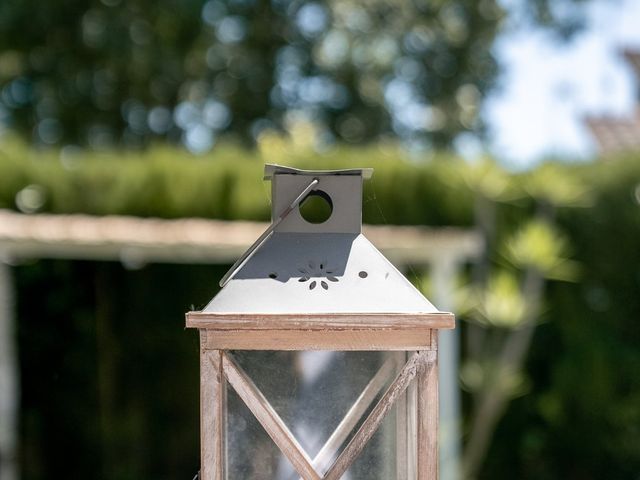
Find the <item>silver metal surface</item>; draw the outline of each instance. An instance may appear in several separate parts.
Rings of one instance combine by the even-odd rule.
[[[431,313],[438,311],[362,234],[337,234],[279,233],[275,232],[205,308],[204,312],[263,313]]]
[[[203,312],[252,313],[433,313],[438,311],[361,233],[362,186],[364,169],[346,172],[306,172],[267,165],[265,177],[272,180],[274,226],[272,235],[263,242],[241,266],[213,300],[205,308]],[[330,200],[332,211],[330,217],[323,223],[316,224],[305,221],[296,206],[283,220],[275,213],[285,211],[314,178],[318,180],[313,191],[322,191]]]
[[[361,214],[362,210],[362,199],[363,177],[354,175],[327,175],[314,177],[300,174],[278,174],[272,178],[272,218],[276,218],[277,214],[289,205],[300,190],[314,178],[318,178],[318,183],[312,192],[322,192],[330,198],[332,203],[332,214],[324,223],[309,223],[301,215],[299,209],[295,209],[276,227],[275,232],[290,232],[323,234],[330,233],[360,233],[362,226]]]
[[[219,284],[223,288],[226,284],[235,274],[250,258],[257,249],[262,245],[278,226],[295,208],[299,206],[301,202],[314,186],[316,186],[319,182],[318,178],[314,178],[296,197],[277,217],[252,245],[243,254],[232,266],[223,277]]]

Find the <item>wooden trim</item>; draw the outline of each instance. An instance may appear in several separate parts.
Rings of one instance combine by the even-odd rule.
[[[436,329],[453,329],[455,325],[455,317],[452,313],[442,312],[413,314],[401,313],[346,313],[324,314],[264,314],[187,312],[186,317],[186,328],[193,328],[223,330],[321,330],[374,329],[378,328],[395,330]]]
[[[223,391],[225,387],[222,371],[221,351],[217,350],[209,350],[201,349],[200,357],[201,379],[201,462],[201,480],[224,480],[224,428],[226,408]]]
[[[289,460],[298,473],[306,480],[321,480],[321,476],[313,468],[311,460],[265,397],[235,361],[232,355],[228,352],[222,352],[223,371],[227,379],[250,410],[282,452]]]
[[[417,415],[418,419],[417,452],[417,480],[437,480],[438,476],[438,388],[437,350],[423,352],[426,356],[426,361],[420,370],[417,379]]]
[[[339,480],[346,471],[362,451],[379,426],[394,403],[405,391],[408,385],[418,373],[418,370],[425,361],[430,352],[416,352],[407,362],[394,381],[388,388],[383,396],[360,427],[347,446],[342,452],[324,477],[327,480]]]
[[[319,473],[327,468],[326,464],[331,461],[341,445],[343,444],[381,390],[389,380],[394,373],[395,363],[393,359],[388,359],[380,368],[359,396],[340,423],[318,453],[313,460],[313,465]]]
[[[408,351],[427,350],[431,349],[431,329],[399,330],[379,330],[353,330],[307,331],[279,330],[208,330],[206,349],[237,350],[278,350],[282,351],[301,350],[385,351]]]

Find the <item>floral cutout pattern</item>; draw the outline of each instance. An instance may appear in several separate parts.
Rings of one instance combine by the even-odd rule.
[[[299,272],[302,274],[298,281],[301,282],[309,282],[308,286],[309,290],[314,290],[319,284],[322,289],[327,290],[329,289],[329,282],[339,282],[339,278],[333,275],[333,270],[326,265],[326,262],[321,262],[317,264],[313,261],[309,261],[305,267],[298,268]]]

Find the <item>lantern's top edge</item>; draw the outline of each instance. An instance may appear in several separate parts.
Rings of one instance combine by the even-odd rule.
[[[300,313],[296,314],[264,313],[222,313],[199,311],[191,311],[186,314],[186,327],[219,330],[297,330],[301,331],[314,330],[371,330],[382,329],[403,330],[440,329],[455,329],[455,314],[447,312],[401,313]]]
[[[306,170],[275,164],[265,164],[264,176],[264,180],[271,180],[273,176],[278,174],[301,175],[324,176],[328,176],[332,175],[336,176],[361,176],[365,179],[370,179],[373,173],[373,168],[360,168],[348,169],[326,170]]]

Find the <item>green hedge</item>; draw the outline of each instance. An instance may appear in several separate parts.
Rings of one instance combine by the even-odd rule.
[[[243,150],[230,145],[219,148],[208,156],[196,157],[172,147],[158,146],[141,153],[122,152],[61,154],[57,152],[34,152],[18,142],[6,142],[0,145],[0,208],[16,209],[16,195],[26,186],[35,185],[44,193],[44,205],[38,211],[60,213],[121,214],[170,218],[190,216],[225,219],[267,220],[269,215],[269,183],[262,180],[264,158],[259,152]],[[404,160],[398,149],[389,151],[374,146],[363,149],[339,148],[322,155],[301,153],[271,160],[304,168],[343,168],[351,166],[366,166],[375,168],[374,178],[365,185],[364,215],[367,221],[375,223],[430,224],[468,224],[472,220],[468,194],[451,189],[443,179],[451,170],[444,158],[420,165]]]
[[[58,213],[121,214],[170,218],[194,216],[207,218],[265,220],[269,215],[269,184],[261,179],[265,160],[297,167],[323,169],[355,167],[374,167],[374,177],[365,183],[364,218],[369,223],[468,225],[472,223],[474,191],[484,189],[477,177],[483,175],[479,168],[447,155],[432,156],[427,160],[411,159],[397,148],[385,146],[339,147],[322,154],[306,151],[283,154],[279,157],[242,149],[232,145],[221,146],[206,156],[194,156],[174,147],[156,146],[143,152],[115,151],[97,153],[79,152],[35,151],[18,141],[4,138],[0,144],[0,208],[17,209],[16,196],[25,187],[35,184],[44,194],[44,204],[38,211]],[[556,171],[572,181],[578,178],[597,196],[616,192],[623,183],[630,189],[635,179],[640,178],[640,155],[631,155],[614,161],[583,164],[560,164]],[[528,197],[538,195],[526,186],[532,173],[512,174],[506,174],[510,192],[498,201],[526,208]],[[635,192],[631,192],[628,199],[634,199]]]

